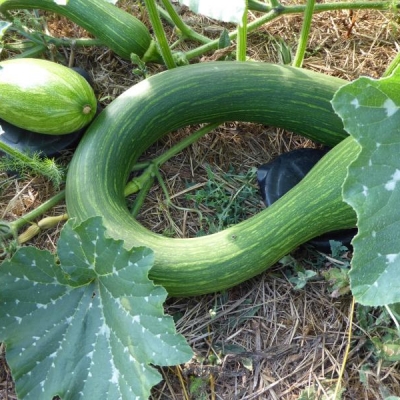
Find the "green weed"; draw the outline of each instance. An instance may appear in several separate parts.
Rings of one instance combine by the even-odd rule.
[[[197,236],[214,233],[222,230],[240,222],[257,213],[262,209],[260,198],[256,184],[256,169],[254,168],[244,173],[237,173],[233,167],[226,173],[220,176],[216,175],[209,166],[207,168],[207,175],[208,179],[203,188],[198,190],[193,194],[187,194],[186,199],[194,203],[193,208],[201,211],[203,218],[201,222],[202,228],[197,234]]]

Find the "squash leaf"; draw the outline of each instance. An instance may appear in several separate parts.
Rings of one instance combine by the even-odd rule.
[[[342,118],[345,128],[359,144],[361,149],[357,159],[349,166],[348,175],[343,187],[343,199],[356,210],[358,221],[358,235],[353,239],[354,253],[350,275],[351,289],[356,301],[364,305],[379,306],[400,302],[400,225],[400,87],[400,70],[399,68],[390,76],[377,80],[366,77],[361,77],[339,89],[332,102],[335,111]]]
[[[201,14],[206,16],[220,21],[236,23],[241,24],[244,13],[246,9],[246,0],[217,0],[219,1],[211,0],[179,0],[179,3],[188,6],[190,10],[196,13]]]
[[[106,238],[100,217],[94,217],[73,228],[73,221],[69,221],[63,228],[58,244],[58,258],[49,252],[32,247],[20,248],[10,260],[2,263],[0,270],[0,340],[6,344],[6,357],[15,381],[17,393],[20,399],[50,399],[57,395],[64,399],[148,399],[151,387],[160,381],[161,376],[151,365],[173,365],[187,361],[193,354],[182,336],[177,334],[171,317],[166,317],[163,312],[163,303],[168,295],[163,287],[154,285],[147,277],[153,261],[153,253],[147,248],[124,249],[122,241]]]

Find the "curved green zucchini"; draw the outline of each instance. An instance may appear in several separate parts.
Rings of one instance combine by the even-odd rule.
[[[147,28],[142,22],[132,15],[104,0],[68,0],[66,5],[57,5],[54,0],[0,0],[0,13],[20,9],[40,9],[56,13],[66,17],[92,34],[117,54],[123,58],[129,60],[132,52],[140,57],[144,55],[149,48],[151,43],[151,37]]]
[[[90,126],[74,155],[69,168],[66,185],[66,196],[68,215],[80,222],[91,216],[101,215],[109,236],[125,240],[125,247],[146,246],[154,250],[155,262],[150,272],[151,279],[165,287],[171,296],[184,296],[202,294],[226,289],[262,272],[299,245],[316,236],[328,231],[353,227],[356,221],[355,213],[341,199],[341,185],[347,173],[347,166],[358,147],[347,139],[341,121],[333,111],[330,102],[335,92],[346,81],[306,70],[263,63],[211,62],[182,67],[158,74],[132,87],[108,106]],[[220,121],[241,121],[256,122],[288,129],[330,146],[338,144],[303,181],[272,206],[251,218],[219,233],[203,237],[187,239],[168,238],[152,233],[131,217],[125,203],[124,188],[132,167],[144,150],[166,133],[190,124]]]
[[[40,133],[58,135],[72,133],[88,125],[95,115],[97,108],[97,101],[93,89],[83,77],[73,70],[62,65],[46,60],[22,58],[7,60],[0,63],[0,118],[14,125],[27,130]]]

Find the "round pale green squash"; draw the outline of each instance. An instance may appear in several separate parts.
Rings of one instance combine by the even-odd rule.
[[[74,132],[88,125],[96,114],[97,102],[93,89],[85,79],[72,69],[50,61],[38,59],[10,59],[0,63],[0,118],[18,127],[34,132],[45,134],[60,135]]]

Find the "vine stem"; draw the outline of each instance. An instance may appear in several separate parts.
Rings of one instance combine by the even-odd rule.
[[[97,39],[83,38],[72,39],[66,38],[57,38],[50,36],[46,35],[42,35],[48,44],[53,44],[57,47],[66,46],[70,46],[72,45],[77,47],[90,46],[101,46],[105,45],[101,41]]]
[[[328,3],[315,4],[315,12],[317,13],[327,11],[331,11],[349,9],[355,10],[360,9],[366,9],[387,10],[391,8],[400,9],[400,3],[396,1],[364,1]],[[273,10],[285,11],[286,14],[295,13],[302,13],[305,11],[306,5],[302,4],[288,6],[284,6],[276,0],[270,1],[270,5],[254,0],[249,0],[249,9],[254,11],[269,12]]]
[[[236,60],[239,61],[246,61],[247,43],[247,29],[248,7],[248,1],[246,0],[245,3],[246,3],[241,22],[238,27],[237,30],[238,34],[237,41],[237,47]]]
[[[269,0],[270,6],[270,7],[275,8],[277,8],[282,7],[281,2],[280,4],[279,0]],[[250,7],[252,3],[254,7],[259,4],[262,6],[266,6],[264,5],[266,4],[255,1],[249,0],[248,3],[249,7]]]
[[[198,140],[206,134],[217,128],[222,122],[216,122],[218,123],[213,123],[205,125],[194,133],[188,136],[175,145],[155,159],[156,165],[159,166],[161,165],[184,149]]]
[[[293,67],[302,67],[304,59],[307,44],[310,30],[311,26],[315,3],[315,0],[307,0],[307,1],[300,37],[298,43],[297,50],[293,62]]]
[[[364,1],[362,2],[346,2],[315,4],[314,7],[314,14],[322,12],[333,11],[347,9],[357,10],[358,9],[365,9],[386,10],[390,9],[393,5],[392,1],[382,1],[368,2]],[[247,24],[247,33],[252,32],[264,24],[284,15],[297,14],[305,13],[306,5],[298,5],[284,6],[280,4],[277,8],[265,5],[265,10],[266,14],[259,18]],[[202,55],[208,51],[218,49],[219,39],[216,39],[195,49],[189,51],[185,53],[187,59],[189,60]],[[239,31],[236,30],[229,33],[229,38],[232,40],[236,39]],[[400,8],[400,3],[396,3],[395,7]]]
[[[12,147],[1,141],[0,142],[0,150],[1,150],[11,156],[19,160],[23,163],[29,165],[33,164],[32,163],[32,158],[23,153],[16,150]],[[4,133],[1,128],[1,125],[0,128],[0,134]],[[35,172],[36,171],[40,168],[35,168]],[[37,167],[39,166],[34,165]]]
[[[26,166],[38,174],[46,177],[53,182],[55,186],[59,186],[62,180],[63,174],[53,160],[46,159],[40,160],[38,155],[33,155],[32,157],[17,150],[3,142],[0,141],[0,149],[19,162],[19,165]],[[2,133],[1,124],[0,126],[0,134]],[[7,165],[7,161],[5,161],[3,165]],[[51,162],[49,164],[46,163],[46,160]]]
[[[135,215],[138,213],[147,193],[150,189],[155,177],[157,176],[159,166],[164,163],[172,157],[180,152],[191,144],[198,140],[203,136],[218,127],[222,122],[217,123],[207,124],[194,133],[185,138],[161,155],[150,162],[138,164],[132,169],[137,171],[139,167],[147,168],[142,175],[134,179],[126,185],[125,192],[125,196],[138,192],[138,191],[143,192],[138,196],[131,212]],[[14,221],[9,223],[11,234],[16,235],[19,229],[28,223],[41,216],[50,209],[65,199],[65,191],[63,190],[33,210]]]
[[[141,189],[138,193],[136,197],[135,201],[131,209],[131,215],[135,218],[137,217],[146,197],[152,186],[154,182],[154,178],[153,176],[149,178],[151,179],[147,179],[144,183]]]
[[[162,0],[162,3],[166,10],[169,15],[172,22],[181,33],[183,37],[197,41],[204,44],[210,42],[211,39],[196,32],[192,29],[186,24],[182,20],[169,0]]]
[[[134,166],[133,170],[145,169],[141,176],[135,178],[126,185],[124,193],[125,196],[139,192],[139,193],[131,210],[131,212],[135,217],[137,215],[151,186],[148,181],[152,182],[156,176],[162,187],[163,184],[160,180],[159,167],[168,160],[199,139],[219,126],[222,122],[216,123],[208,124],[198,130],[194,133],[185,138],[162,154],[158,157],[147,163],[141,163]]]
[[[184,149],[198,140],[206,134],[217,128],[222,122],[218,122],[216,123],[208,124],[188,136],[159,156],[150,162],[145,161],[138,163],[133,166],[132,171],[137,171],[142,170],[148,168],[151,163],[159,167],[171,158],[180,152]]]
[[[384,72],[382,76],[383,77],[387,77],[389,76],[399,67],[400,63],[400,50],[395,57],[388,66],[386,70]]]
[[[204,45],[198,47],[185,53],[187,59],[189,60],[194,58],[200,56],[208,51],[218,48],[219,43],[219,39],[216,39]],[[255,30],[264,24],[276,18],[278,13],[276,10],[272,10],[265,15],[259,18],[252,22],[247,24],[247,33],[251,32]],[[238,31],[237,29],[229,33],[229,38],[232,40],[236,39],[238,35]]]
[[[19,27],[11,27],[9,30],[18,34],[26,38],[30,42],[31,42],[37,45],[24,51],[20,56],[25,58],[30,57],[36,57],[40,55],[48,49],[49,45],[52,45],[56,47],[69,46],[74,46],[78,47],[87,46],[102,46],[103,44],[100,40],[96,39],[80,38],[75,39],[65,38],[57,38],[46,33],[34,31],[23,25]],[[4,44],[4,48],[11,50],[19,50],[24,49],[24,42],[18,42],[20,43],[8,44]]]
[[[174,204],[173,203],[171,199],[169,194],[168,189],[161,175],[160,171],[157,168],[155,171],[155,176],[164,194],[166,199],[165,202],[167,206],[171,206],[176,209],[182,211],[187,211],[195,213],[199,216],[199,220],[201,221],[203,217],[201,211],[196,209],[190,208],[181,207]]]
[[[28,223],[39,217],[49,210],[55,206],[65,198],[65,192],[66,191],[62,190],[36,208],[14,221],[9,224],[12,232],[15,233],[22,227]]]
[[[166,66],[169,69],[175,68],[176,66],[171,50],[169,46],[168,42],[157,8],[154,0],[144,0],[151,24],[153,28],[159,47],[160,52]]]

